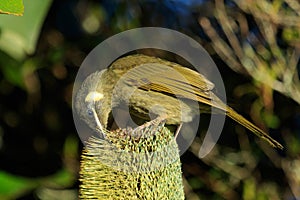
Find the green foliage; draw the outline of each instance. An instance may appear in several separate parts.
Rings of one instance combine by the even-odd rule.
[[[19,15],[23,15],[24,9],[23,1],[21,0],[1,0],[0,5],[0,13],[6,14]]]
[[[36,186],[36,182],[33,181],[27,178],[25,178],[21,177],[6,173],[7,172],[0,171],[0,197],[1,199],[11,197],[11,198],[15,196],[19,193],[30,190]]]
[[[30,192],[30,191],[42,186],[47,187],[61,188],[70,186],[73,183],[75,179],[74,174],[69,171],[65,169],[63,169],[50,176],[39,178],[27,178],[7,173],[3,171],[0,171],[0,199],[14,199],[18,197],[19,195]]]
[[[24,0],[25,12],[23,16],[19,17],[8,15],[0,15],[0,49],[7,53],[12,57],[18,60],[25,59],[26,55],[34,53],[36,45],[44,19],[45,18],[52,1],[53,0],[49,0],[37,1],[33,3],[29,0]]]

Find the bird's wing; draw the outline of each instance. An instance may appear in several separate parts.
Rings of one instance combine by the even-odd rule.
[[[154,57],[137,54],[138,55],[132,55],[121,58],[116,61],[110,66],[111,70],[119,76],[123,76],[129,72],[129,75],[136,75],[136,77],[131,77],[135,79],[143,77],[146,78],[153,78],[153,76],[161,75],[167,77],[175,77],[180,78],[175,81],[185,81],[190,83],[188,84],[194,85],[198,88],[204,91],[212,90],[214,88],[214,84],[204,77],[204,76],[197,72],[188,68],[182,66],[176,63],[170,62],[169,61]],[[177,74],[180,73],[180,76]]]
[[[239,114],[232,109],[219,99],[211,90],[213,89],[214,85],[210,82],[202,75],[198,73],[187,68],[181,67],[172,67],[159,63],[147,63],[138,66],[132,69],[124,75],[124,79],[127,84],[134,84],[134,86],[141,89],[155,91],[189,99],[194,100],[221,110],[225,111],[228,116],[237,122],[244,126],[250,130],[255,134],[261,138],[265,140],[271,145],[278,148],[283,149],[282,145],[272,138],[269,135]]]
[[[171,66],[159,63],[146,63],[135,67],[128,71],[122,78],[125,83],[139,88],[141,89],[155,91],[178,97],[190,99],[196,101],[218,108],[222,110],[226,110],[225,104],[217,98],[217,102],[213,102],[215,96],[211,96],[211,90],[214,88],[214,84],[209,81],[202,75],[190,69],[184,67],[180,67],[176,65]]]

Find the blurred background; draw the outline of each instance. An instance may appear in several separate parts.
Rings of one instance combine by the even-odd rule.
[[[199,42],[211,55],[222,75],[226,89],[228,103],[240,113],[268,132],[285,147],[283,151],[273,149],[252,135],[245,129],[228,119],[217,145],[209,155],[203,159],[198,158],[198,151],[205,128],[201,129],[191,147],[182,157],[182,168],[186,199],[253,199],[268,200],[285,199],[289,200],[300,199],[300,85],[299,81],[300,15],[300,3],[296,0],[247,0],[243,1],[219,0],[212,1],[202,0],[164,0],[160,1],[150,0],[115,1],[105,0],[45,0],[32,3],[28,0],[24,0],[25,12],[23,16],[0,15],[0,199],[78,199],[78,176],[82,146],[73,122],[71,105],[72,99],[72,87],[77,72],[85,56],[98,44],[107,38],[119,32],[138,27],[151,26],[164,27],[177,30],[190,36]],[[169,59],[167,51],[162,57]]]

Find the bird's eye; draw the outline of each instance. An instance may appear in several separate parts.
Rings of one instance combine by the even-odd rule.
[[[93,112],[90,108],[89,110],[88,108],[87,113],[89,116],[93,116]]]

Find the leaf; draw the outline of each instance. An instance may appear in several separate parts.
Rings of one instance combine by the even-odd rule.
[[[280,125],[280,119],[274,114],[267,112],[263,112],[263,116],[267,125],[268,125],[268,127],[275,129],[279,127]]]
[[[56,173],[49,176],[38,179],[40,185],[45,185],[58,188],[63,187],[70,187],[75,182],[76,178],[74,174],[68,170],[64,168],[60,170],[56,172]]]
[[[74,183],[76,179],[75,174],[63,168],[54,174],[45,177],[37,178],[28,178],[10,174],[4,171],[0,171],[0,199],[15,199],[22,196],[26,193],[30,191],[35,190],[40,187],[48,187],[46,186],[57,188],[57,189],[66,187],[70,187]]]
[[[0,48],[5,52],[14,58],[18,60],[24,59],[26,55],[34,53],[41,28],[49,8],[51,4],[52,0],[35,1],[33,4],[31,0],[24,0],[25,11],[23,17],[18,17],[10,15],[0,15]]]
[[[21,0],[1,0],[0,3],[0,13],[5,14],[10,14],[19,16],[23,15],[24,9],[23,1]]]
[[[23,192],[28,191],[34,188],[37,184],[35,181],[25,178],[9,174],[3,171],[0,171],[0,199],[12,198],[15,197],[19,196],[20,193],[25,193]]]

